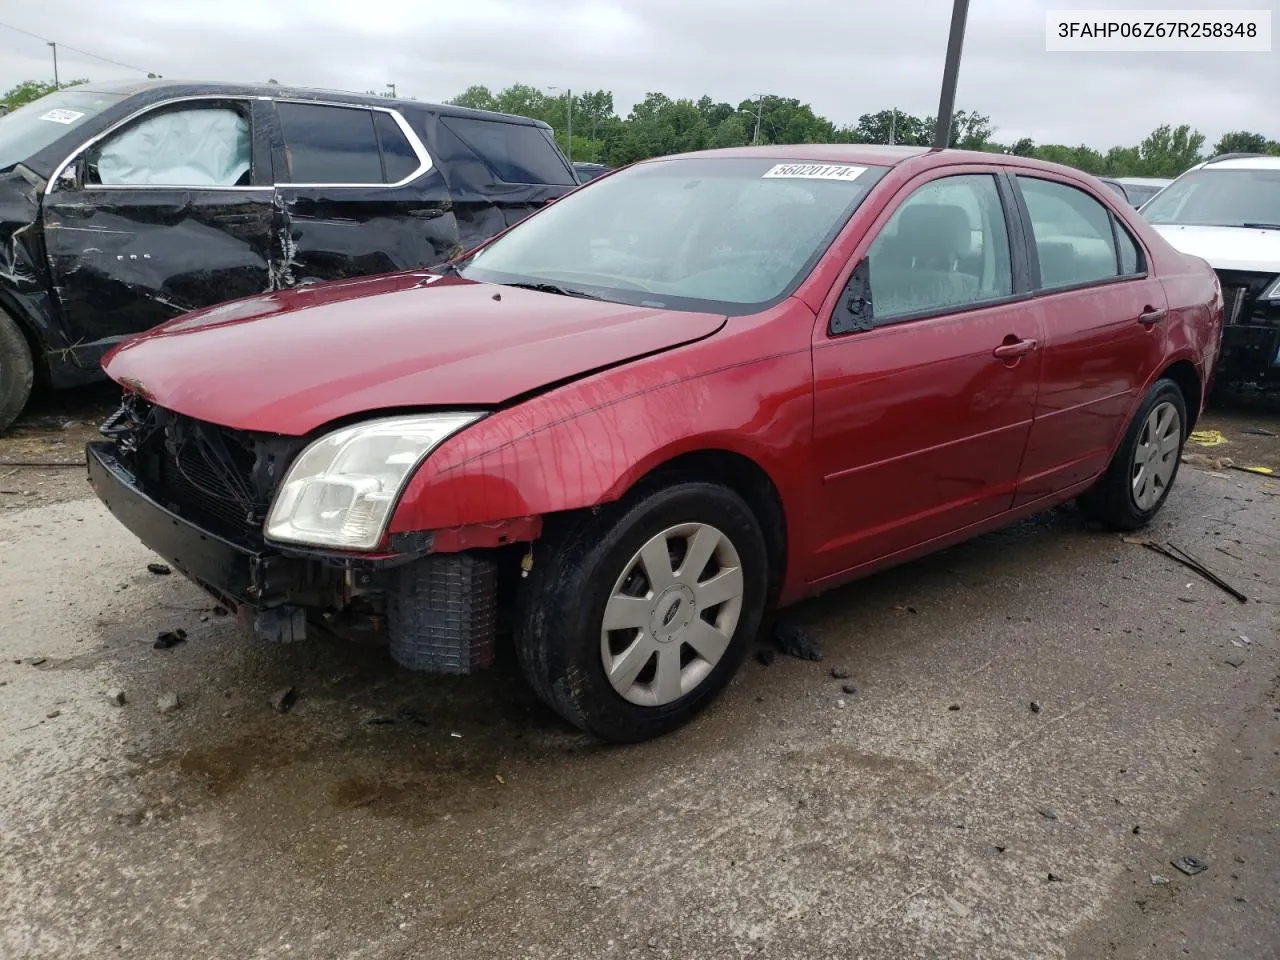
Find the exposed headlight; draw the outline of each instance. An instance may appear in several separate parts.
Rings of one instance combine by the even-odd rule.
[[[392,509],[409,478],[431,450],[453,434],[479,419],[481,413],[451,413],[394,417],[363,422],[332,432],[311,443],[291,465],[268,514],[265,533],[270,540],[349,549],[373,549],[381,541]]]
[[[1280,301],[1280,276],[1260,295],[1260,299],[1271,301]]]

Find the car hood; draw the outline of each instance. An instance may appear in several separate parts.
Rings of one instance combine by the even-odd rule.
[[[117,347],[103,361],[108,376],[156,404],[191,417],[238,429],[298,436],[341,417],[415,407],[485,408],[596,370],[703,338],[723,327],[727,317],[594,301],[417,272],[294,288],[232,302],[179,317]]]
[[[1195,225],[1151,224],[1153,228],[1163,236],[1175,249],[1204,259],[1215,269],[1276,273],[1280,273],[1280,230]]]

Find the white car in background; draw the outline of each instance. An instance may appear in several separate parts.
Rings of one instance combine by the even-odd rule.
[[[1222,349],[1217,370],[1217,384],[1224,386],[1280,390],[1280,156],[1229,154],[1215,157],[1190,169],[1143,206],[1140,214],[1178,250],[1205,259],[1220,277],[1225,302]]]
[[[1168,178],[1132,177],[1116,177],[1116,182],[1120,184],[1132,205],[1139,208],[1163,189],[1174,181]]]

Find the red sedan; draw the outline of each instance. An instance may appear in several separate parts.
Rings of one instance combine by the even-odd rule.
[[[136,535],[270,639],[300,639],[317,620],[333,633],[383,633],[395,660],[413,669],[468,672],[487,665],[507,613],[521,664],[534,690],[567,720],[603,738],[628,742],[658,735],[686,721],[726,685],[770,610],[1075,498],[1086,514],[1125,530],[1146,524],[1171,492],[1184,440],[1202,408],[1223,322],[1221,290],[1206,263],[1177,252],[1099,181],[1067,168],[1006,155],[853,145],[737,149],[658,159],[608,174],[441,269],[295,288],[189,314],[119,347],[104,366],[126,390],[124,404],[89,451],[89,475],[100,497]]]

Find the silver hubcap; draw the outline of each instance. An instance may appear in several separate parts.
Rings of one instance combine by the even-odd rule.
[[[742,612],[743,578],[739,554],[725,533],[708,524],[688,523],[673,526],[649,540],[629,561],[615,583],[605,608],[601,631],[601,652],[605,673],[614,689],[629,702],[644,706],[660,706],[676,700],[692,691],[708,676],[727,650]]]
[[[1151,509],[1160,499],[1169,486],[1176,469],[1181,441],[1181,423],[1178,411],[1172,403],[1164,402],[1152,409],[1143,425],[1134,454],[1131,473],[1131,486],[1134,503],[1141,510]]]

